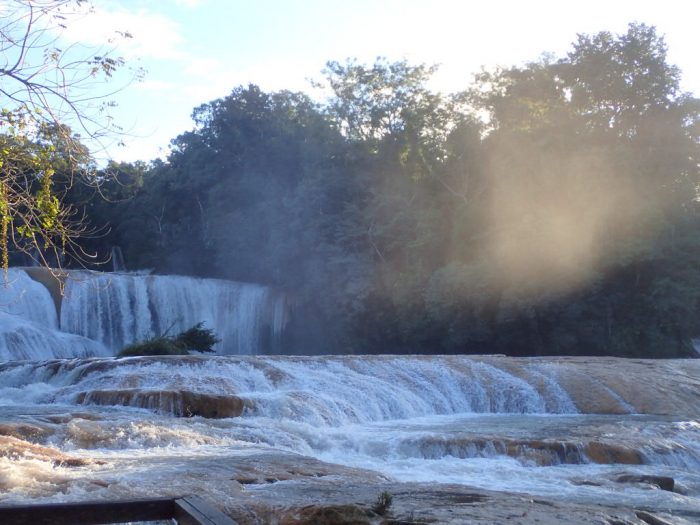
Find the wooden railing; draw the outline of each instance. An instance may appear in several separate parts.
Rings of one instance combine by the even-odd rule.
[[[0,524],[5,525],[100,525],[133,522],[173,520],[180,525],[236,525],[233,520],[205,501],[195,496],[187,496],[178,498],[146,499],[115,501],[99,501],[26,505],[0,505]]]

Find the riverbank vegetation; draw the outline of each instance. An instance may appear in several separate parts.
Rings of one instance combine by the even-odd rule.
[[[117,357],[151,356],[154,355],[189,355],[192,351],[203,353],[211,353],[215,351],[213,347],[220,341],[211,329],[204,328],[203,323],[199,323],[175,336],[162,335],[151,338],[145,341],[135,343],[128,345],[118,352]]]
[[[698,213],[700,101],[680,89],[681,72],[667,61],[665,43],[652,26],[632,23],[625,34],[580,35],[565,57],[544,56],[523,66],[483,71],[461,92],[449,95],[429,89],[435,67],[379,59],[372,64],[329,62],[319,84],[329,97],[320,103],[301,92],[264,92],[255,85],[235,87],[229,96],[199,106],[193,111],[194,129],[175,137],[166,161],[111,164],[100,191],[105,200],[81,187],[71,188],[71,200],[96,225],[110,224],[109,235],[87,241],[85,247],[106,256],[113,245],[121,246],[128,267],[263,283],[286,291],[296,305],[287,335],[290,353],[502,353],[514,355],[563,354],[674,357],[692,354],[691,339],[700,335],[700,223]]]

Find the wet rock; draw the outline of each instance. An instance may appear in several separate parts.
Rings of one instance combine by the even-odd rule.
[[[507,452],[510,457],[521,460],[532,462],[539,466],[549,466],[559,464],[579,464],[584,462],[579,447],[575,444],[564,442],[548,440],[510,440],[507,445]]]
[[[570,481],[572,484],[578,486],[593,486],[597,487],[599,486],[603,486],[603,483],[599,481],[590,480],[586,479],[575,479]]]
[[[317,506],[310,506],[297,510],[291,511],[281,516],[279,521],[280,525],[368,525],[379,522],[371,511],[366,510],[357,505],[334,505],[324,506],[321,505]]]
[[[499,493],[454,485],[407,483],[362,483],[334,480],[306,480],[302,483],[266,485],[250,494],[244,490],[239,496],[240,501],[227,507],[229,514],[242,525],[275,522],[288,525],[324,524],[393,525],[445,524],[452,525],[489,525],[505,523],[516,525],[593,525],[610,524],[639,525],[640,521],[631,509],[615,509],[594,505],[581,505],[560,501],[527,498],[517,494]],[[393,497],[389,516],[380,516],[372,512],[372,505],[381,491],[389,491]],[[253,507],[245,501],[255,501]],[[254,508],[255,517],[251,516],[251,508]]]
[[[54,448],[38,445],[16,438],[8,436],[0,436],[0,457],[6,457],[10,459],[32,459],[42,461],[50,462],[56,465],[74,467],[83,466],[91,464],[102,464],[102,462],[97,462],[90,459],[85,459],[72,456],[65,454]]]
[[[465,525],[490,525],[499,524],[520,525],[640,525],[645,522],[637,517],[633,509],[592,504],[577,504],[563,500],[536,498],[518,494],[482,490],[462,485],[394,482],[375,472],[325,463],[316,459],[290,453],[259,449],[247,450],[244,454],[212,458],[195,456],[183,459],[177,476],[172,476],[172,470],[163,470],[162,475],[125,480],[112,476],[103,470],[84,469],[57,485],[53,474],[43,495],[70,494],[69,487],[79,487],[76,498],[86,491],[110,499],[141,497],[146,493],[154,497],[172,497],[196,492],[215,504],[241,525],[259,525],[265,522],[292,525],[318,524],[323,525],[424,525],[428,524]],[[380,493],[387,492],[392,495],[392,504],[386,517],[371,511]],[[234,478],[260,480],[261,484],[241,485]],[[143,466],[151,471],[163,466],[157,461]],[[265,479],[277,479],[285,481],[269,483]],[[0,442],[0,450],[7,450],[5,443]]]
[[[517,439],[498,437],[485,438],[468,436],[459,438],[440,436],[430,436],[415,441],[407,442],[404,447],[407,453],[416,448],[425,459],[436,459],[448,456],[461,458],[488,457],[495,455],[504,455],[525,463],[540,466],[549,466],[561,464],[579,464],[591,462],[601,464],[643,464],[643,458],[639,450],[601,441],[578,442],[554,439]]]
[[[132,389],[121,389],[119,390],[98,390],[83,392],[78,395],[77,402],[81,404],[114,405],[129,406],[154,410],[179,417],[186,417],[199,416],[207,418],[224,418],[240,416],[245,408],[252,406],[252,402],[235,396],[225,396],[181,390],[154,390]]]
[[[257,454],[250,457],[237,459],[233,464],[235,473],[231,479],[243,485],[250,485],[269,484],[284,481],[330,477],[334,479],[340,476],[354,478],[359,476],[369,482],[386,481],[387,478],[375,472],[371,471],[327,463],[309,457],[283,453],[271,453],[267,454]]]
[[[8,436],[24,440],[37,441],[41,440],[52,434],[52,430],[50,429],[35,425],[23,423],[0,423],[0,436]]]
[[[648,512],[644,511],[637,511],[636,516],[641,520],[649,525],[673,525],[672,523],[656,516]]]
[[[675,482],[674,478],[666,476],[646,475],[629,474],[625,475],[621,475],[614,480],[619,483],[637,483],[653,485],[663,490],[673,492],[675,487]]]
[[[594,441],[585,445],[584,452],[591,462],[601,464],[623,464],[638,465],[643,463],[643,458],[640,451],[609,443]]]
[[[560,464],[578,464],[588,462],[582,454],[582,448],[580,444],[566,441],[545,439],[514,439],[498,437],[485,438],[468,436],[456,439],[452,436],[429,436],[416,441],[407,442],[404,446],[406,453],[410,453],[411,448],[419,450],[423,458],[430,459],[437,459],[447,456],[462,458],[481,457],[489,457],[495,454],[508,456],[525,463],[532,463],[539,466],[548,466]]]
[[[54,269],[42,267],[25,267],[23,268],[29,277],[45,286],[53,299],[58,317],[60,318],[62,300],[65,283],[68,274],[60,269]]]

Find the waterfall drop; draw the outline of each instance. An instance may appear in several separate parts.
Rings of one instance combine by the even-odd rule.
[[[102,356],[116,353],[126,345],[162,335],[174,335],[199,323],[212,330],[221,341],[214,347],[218,354],[249,355],[271,352],[285,326],[287,315],[284,296],[264,286],[228,281],[177,276],[150,275],[139,273],[105,273],[86,271],[69,271],[64,277],[64,295],[60,294],[60,286],[44,286],[52,279],[58,283],[57,277],[43,279],[32,273],[32,279],[23,269],[10,269],[6,285],[0,291],[0,358],[4,360]]]

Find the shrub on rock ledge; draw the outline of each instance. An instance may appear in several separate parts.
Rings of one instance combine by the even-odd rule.
[[[203,328],[203,324],[201,322],[173,337],[167,336],[160,336],[141,342],[132,344],[125,347],[117,354],[117,357],[124,357],[158,355],[189,355],[191,351],[204,352],[214,352],[213,346],[220,341],[211,329]]]

